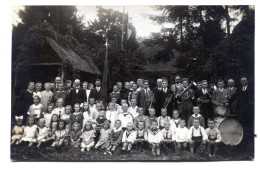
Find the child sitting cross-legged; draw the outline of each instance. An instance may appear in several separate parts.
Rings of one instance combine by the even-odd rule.
[[[72,150],[75,151],[76,151],[76,150],[80,145],[80,143],[82,132],[80,129],[80,124],[77,122],[76,122],[72,125],[70,133],[70,143],[72,147]]]
[[[92,127],[92,122],[87,121],[85,124],[84,129],[83,127],[83,132],[81,137],[82,139],[81,148],[81,152],[83,152],[85,151],[86,148],[88,153],[89,152],[90,152],[91,149],[94,145],[95,144],[94,139],[96,137],[95,135],[95,131]]]
[[[23,145],[28,145],[28,147],[31,147],[36,141],[36,137],[37,125],[35,123],[35,117],[33,116],[29,116],[27,121],[27,125],[24,129],[23,135],[20,139],[20,143]]]
[[[184,119],[180,119],[179,123],[179,127],[177,128],[176,129],[176,133],[175,133],[177,148],[177,153],[179,153],[181,149],[186,149],[187,147],[187,139],[188,131],[189,131],[185,125],[186,124]]]
[[[136,131],[134,130],[134,126],[132,122],[128,122],[127,125],[126,129],[123,134],[122,141],[123,144],[122,153],[126,153],[126,151],[127,149],[127,153],[130,154],[131,152],[132,146],[136,139]]]
[[[120,120],[116,120],[114,125],[115,125],[113,129],[111,130],[110,139],[110,145],[107,149],[106,152],[111,155],[115,152],[116,149],[122,142],[123,131],[121,127],[121,122]]]
[[[43,144],[47,142],[48,130],[48,129],[45,125],[45,120],[44,118],[40,118],[38,122],[38,126],[36,134],[37,136],[36,140],[38,144],[37,146],[39,149],[41,145],[43,142]]]
[[[208,146],[209,157],[214,157],[217,151],[219,143],[221,142],[221,136],[220,132],[218,128],[215,128],[215,123],[214,119],[208,119],[208,129],[207,127],[206,132],[208,136],[207,146]]]
[[[169,129],[171,128],[171,124],[170,121],[166,121],[165,123],[164,121],[164,129],[161,130],[161,133],[163,137],[161,142],[161,146],[165,154],[168,155],[168,151],[174,151],[172,150],[176,147],[175,142],[175,134],[173,129]],[[176,148],[175,151],[177,151]]]
[[[143,151],[148,144],[147,143],[147,132],[145,128],[145,123],[143,121],[139,121],[137,125],[136,132],[137,136],[136,134],[136,140],[135,142],[137,149],[141,150],[143,153]]]
[[[152,146],[152,154],[158,156],[160,155],[160,144],[162,139],[162,135],[160,129],[158,127],[158,122],[154,121],[152,121],[150,127],[150,129],[148,129],[147,134],[147,139],[148,143]]]
[[[22,126],[23,120],[23,116],[15,116],[16,124],[13,128],[12,131],[11,144],[19,144],[19,141],[23,134],[24,128],[23,124]]]

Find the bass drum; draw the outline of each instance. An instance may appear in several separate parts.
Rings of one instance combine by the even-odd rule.
[[[224,144],[234,146],[238,145],[242,140],[243,138],[243,128],[241,124],[236,120],[231,118],[230,118],[219,117],[215,119],[215,127],[219,129],[221,135],[222,141]]]

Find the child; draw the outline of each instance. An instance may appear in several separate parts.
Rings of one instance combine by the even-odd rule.
[[[80,129],[80,124],[77,122],[75,122],[72,126],[72,128],[70,134],[70,138],[72,147],[77,147],[75,148],[79,147],[80,143],[80,139],[82,134],[82,131]]]
[[[61,117],[61,115],[65,114],[65,107],[63,107],[64,101],[62,98],[58,98],[56,102],[56,106],[58,106],[51,112],[59,115],[59,117]]]
[[[89,153],[90,150],[92,146],[93,147],[95,143],[94,140],[95,136],[96,138],[95,134],[95,130],[92,127],[92,123],[90,122],[86,122],[84,128],[83,127],[83,132],[81,137],[82,139],[81,148],[81,152],[84,152],[85,151],[85,147]]]
[[[13,128],[12,130],[12,134],[13,134],[11,138],[11,144],[15,144],[13,143],[19,144],[19,141],[23,135],[24,130],[24,126],[22,125],[23,121],[23,116],[15,116],[16,124]]]
[[[47,109],[47,113],[44,113],[45,125],[48,129],[50,126],[52,116],[52,112],[54,108],[54,105],[52,104],[48,104]]]
[[[179,122],[180,120],[179,115],[179,111],[177,110],[173,110],[172,118],[170,122],[171,124],[171,129],[174,129],[177,130],[175,129],[179,127]]]
[[[23,136],[22,135],[20,142],[23,144],[21,145],[25,145],[29,144],[28,147],[31,147],[36,141],[36,137],[37,125],[35,125],[35,118],[33,116],[29,116],[27,121],[27,125],[24,129]]]
[[[132,146],[135,141],[136,137],[136,131],[134,130],[134,126],[132,122],[128,122],[127,125],[127,129],[124,131],[122,139],[123,146],[122,150],[124,154],[126,151],[126,149],[129,155],[131,152]]]
[[[58,124],[58,128],[55,132],[55,139],[54,146],[59,147],[61,147],[64,143],[64,141],[68,134],[67,133],[66,129],[65,129],[66,127],[65,122],[62,120],[60,120]]]
[[[188,128],[190,128],[192,126],[193,122],[193,121],[195,118],[199,120],[199,123],[201,127],[205,128],[205,124],[204,117],[198,113],[200,112],[199,106],[194,106],[193,108],[193,112],[194,114],[189,117],[188,124]]]
[[[33,97],[37,95],[38,96],[41,98],[41,94],[42,84],[39,82],[38,81],[35,85],[35,92],[33,92]]]
[[[201,147],[201,145],[205,145],[206,144],[207,136],[206,132],[205,132],[204,128],[199,125],[200,124],[200,120],[196,118],[194,118],[193,123],[193,125],[189,130],[187,138],[190,144],[190,151],[192,155],[193,155],[196,150],[194,150]]]
[[[65,108],[65,114],[61,115],[60,119],[63,120],[66,126],[66,128],[65,128],[68,134],[69,133],[70,133],[71,126],[70,121],[70,116],[72,112],[72,108],[71,105],[67,105]]]
[[[188,131],[187,127],[185,127],[185,121],[184,119],[180,119],[179,123],[179,127],[176,128],[176,136],[175,134],[176,138],[177,148],[177,153],[179,153],[182,148],[186,149],[187,147],[187,138],[189,129]]]
[[[160,129],[158,129],[158,122],[154,121],[152,121],[151,124],[150,129],[146,132],[148,132],[147,137],[148,142],[152,145],[152,154],[158,156],[160,155],[160,143],[162,139],[162,135]]]
[[[117,98],[116,97],[112,97],[111,100],[112,104],[113,102],[115,106],[115,110],[118,111],[120,105],[118,104],[117,103]]]
[[[55,146],[54,142],[55,138],[55,131],[57,130],[58,126],[58,120],[59,122],[58,114],[53,114],[51,120],[50,127],[49,127],[47,140],[51,145],[52,143],[53,148]]]
[[[89,104],[88,108],[90,116],[94,116],[94,113],[98,110],[96,108],[95,99],[90,97],[89,100]],[[92,119],[94,119],[98,118],[96,117],[94,118]]]
[[[107,149],[109,147],[110,143],[109,139],[111,132],[110,126],[110,122],[107,120],[106,120],[103,125],[103,129],[102,127],[100,131],[100,136],[98,141],[95,146],[95,148]]]
[[[155,109],[153,108],[151,108],[147,111],[149,111],[149,117],[148,118],[149,126],[148,126],[150,130],[151,123],[154,121],[157,122],[158,119],[155,115]]]
[[[122,107],[123,112],[118,115],[118,119],[121,121],[122,125],[122,128],[125,132],[126,128],[128,122],[132,122],[133,124],[133,118],[131,114],[127,112],[128,108],[128,104],[123,104]]]
[[[102,110],[99,112],[99,116],[96,120],[96,128],[94,129],[98,130],[102,130],[100,129],[102,128],[105,121],[107,120],[105,116],[105,112],[106,111]]]
[[[84,128],[84,124],[88,121],[93,122],[95,122],[94,119],[89,110],[89,106],[87,102],[84,102],[83,105],[83,118],[84,116],[83,125]]]
[[[137,134],[136,137],[136,145],[142,152],[145,147],[146,147],[147,143],[146,145],[147,137],[147,133],[145,129],[145,123],[143,121],[139,121],[137,125],[136,134]]]
[[[121,106],[119,105],[117,109],[118,113],[123,113],[123,108],[122,110],[123,104],[127,104],[127,100],[125,99],[121,99],[121,104],[120,102]]]
[[[108,106],[108,110],[106,112],[106,119],[110,121],[110,128],[114,128],[114,124],[115,122],[118,118],[118,112],[116,111],[115,104],[111,102],[110,102]]]
[[[134,118],[134,124],[135,128],[137,128],[138,122],[142,121],[143,123],[144,121],[145,127],[146,131],[147,130],[149,125],[148,117],[144,115],[144,111],[142,107],[139,107],[138,109],[138,113],[139,115],[138,116]]]
[[[37,147],[40,148],[41,144],[47,141],[48,132],[48,128],[45,126],[45,122],[44,118],[43,118],[39,119],[39,121],[38,125],[39,125],[37,129],[36,136],[37,136],[36,140],[38,144]]]
[[[36,94],[33,98],[33,102],[35,103],[30,106],[28,111],[27,114],[31,116],[36,117],[34,118],[38,121],[39,118],[42,117],[43,106],[40,102],[40,97],[37,95]]]
[[[138,106],[136,105],[137,103],[135,98],[131,99],[131,101],[130,106],[128,110],[128,111],[132,116],[134,118],[138,116]]]
[[[170,130],[171,126],[171,125],[170,121],[165,121],[164,124],[164,129],[161,130],[162,138],[161,144],[163,149],[164,149],[166,155],[169,153],[166,151],[171,151],[176,147],[175,140],[175,133],[171,128]],[[175,151],[177,151],[176,148]]]
[[[208,147],[209,157],[214,157],[217,151],[218,147],[218,145],[221,141],[221,135],[218,129],[216,128],[215,127],[215,123],[214,119],[208,119],[208,129],[207,127],[206,131],[208,138],[208,145],[207,143]]]
[[[164,127],[164,123],[167,121],[170,121],[172,119],[168,116],[167,115],[167,109],[163,108],[161,110],[161,116],[159,116],[157,120],[158,120],[159,128],[161,131]]]
[[[74,110],[75,112],[71,115],[70,116],[70,124],[72,125],[76,122],[78,122],[80,125],[80,129],[82,129],[83,125],[83,115],[80,111],[80,106],[77,102],[75,105],[74,103]]]
[[[115,152],[115,151],[118,146],[119,145],[120,145],[122,141],[123,131],[121,127],[121,122],[120,120],[116,120],[114,125],[116,126],[111,130],[110,141],[110,145],[107,150],[107,153],[111,154]],[[110,151],[111,149],[111,153]]]

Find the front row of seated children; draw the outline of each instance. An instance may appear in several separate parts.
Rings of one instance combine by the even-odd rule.
[[[161,148],[165,153],[173,151],[177,153],[189,146],[191,154],[195,152],[203,145],[207,145],[210,158],[216,154],[218,145],[221,141],[220,131],[214,127],[215,123],[213,119],[208,119],[208,127],[206,130],[200,125],[200,121],[196,117],[193,121],[193,126],[187,129],[185,125],[185,120],[180,119],[177,127],[171,127],[172,122],[166,120],[164,123],[164,128],[160,129],[157,120],[152,120],[149,127],[145,129],[145,121],[139,121],[136,128],[133,122],[127,122],[126,129],[122,129],[122,124],[120,120],[116,120],[114,124],[114,128],[110,129],[110,121],[106,120],[102,125],[100,125],[98,130],[93,128],[93,122],[87,121],[84,125],[82,130],[80,122],[75,122],[72,124],[70,133],[67,131],[65,122],[62,120],[58,120],[58,116],[54,114],[51,119],[49,129],[45,126],[45,122],[44,118],[39,119],[38,126],[35,123],[35,117],[28,117],[27,126],[23,127],[22,122],[23,118],[19,117],[15,118],[17,122],[12,131],[13,135],[11,139],[11,144],[15,144],[28,145],[29,148],[35,143],[39,149],[42,146],[60,147],[70,145],[74,150],[80,147],[82,152],[86,150],[89,152],[92,148],[105,150],[105,154],[113,154],[120,145],[122,146],[122,153],[130,153],[133,146],[139,149],[143,150],[149,146],[153,155],[160,155]],[[97,131],[99,132],[99,136],[97,138]]]

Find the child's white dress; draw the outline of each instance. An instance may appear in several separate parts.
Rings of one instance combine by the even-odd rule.
[[[112,111],[108,110],[107,112],[106,110],[106,119],[110,121],[111,123],[110,124],[110,128],[114,128],[115,121],[118,119],[118,112],[116,111]]]
[[[11,138],[11,140],[19,140],[23,134],[24,130],[24,126],[20,126],[16,125],[14,126],[12,132],[13,130],[14,134]]]
[[[134,109],[131,105],[128,109],[128,112],[131,113],[132,117],[134,118],[138,116],[139,115],[137,111],[138,107],[139,106],[135,106]]]
[[[20,140],[23,141],[36,142],[36,137],[37,125],[32,125],[34,126],[29,127],[31,126],[26,126],[24,129],[25,136]]]
[[[86,148],[88,148],[93,147],[95,142],[94,141],[94,137],[97,137],[95,136],[95,132],[94,130],[90,130],[88,131],[84,131],[81,136],[82,138],[82,140],[81,147]]]
[[[83,129],[84,127],[86,122],[89,121],[93,123],[94,121],[95,123],[95,121],[92,115],[87,111],[86,110],[83,114],[84,119],[83,122]]]
[[[40,102],[38,105],[32,104],[29,108],[28,112],[26,113],[31,116],[37,115],[36,116],[36,118],[40,118],[40,115],[43,109],[43,106]]]
[[[37,138],[36,139],[39,143],[39,141],[46,142],[47,140],[48,132],[48,128],[47,127],[39,128],[38,126],[38,132],[39,130]]]
[[[51,113],[45,113],[44,115],[45,125],[48,129],[50,126],[52,115]]]
[[[65,107],[58,108],[58,107],[54,109],[53,108],[52,114],[56,114],[60,116],[58,117],[61,117],[61,115],[65,114]]]

